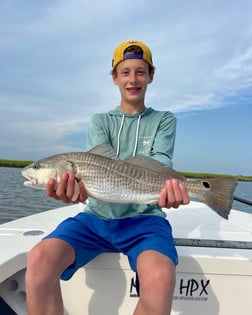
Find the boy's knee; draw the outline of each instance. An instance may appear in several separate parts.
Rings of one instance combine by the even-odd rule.
[[[28,255],[27,266],[27,267],[29,270],[33,270],[37,268],[40,268],[44,265],[42,264],[46,264],[48,259],[47,256],[45,249],[41,246],[41,242],[31,249],[31,250]]]
[[[153,271],[146,276],[142,277],[140,285],[141,288],[147,292],[150,290],[160,295],[165,295],[170,292],[173,292],[175,286],[176,278],[176,271],[175,266],[171,263],[169,267],[165,264],[160,263],[159,266],[155,266],[158,268],[154,268]]]
[[[44,247],[40,245],[42,243],[40,243],[34,247],[28,254],[27,267],[25,279],[27,287],[28,286],[33,286],[42,285],[51,279],[52,279],[53,275],[52,272],[51,274],[52,269],[50,266],[50,260]]]

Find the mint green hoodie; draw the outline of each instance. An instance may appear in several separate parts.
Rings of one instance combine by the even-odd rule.
[[[176,130],[176,119],[172,113],[168,111],[158,111],[151,108],[148,108],[143,111],[136,114],[126,114],[119,106],[116,109],[106,113],[95,114],[91,119],[89,126],[87,141],[87,148],[88,150],[99,144],[106,143],[110,144],[116,151],[118,158],[122,159],[126,159],[136,155],[145,155],[159,161],[168,167],[172,167],[172,161]],[[151,214],[165,216],[165,214],[158,205],[121,204],[116,204],[100,202],[90,197],[89,202],[84,210],[95,214],[102,218],[122,218],[131,216]]]

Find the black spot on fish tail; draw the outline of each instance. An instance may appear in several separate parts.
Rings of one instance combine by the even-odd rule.
[[[202,184],[206,189],[204,195],[204,202],[217,213],[223,218],[228,219],[230,211],[232,206],[233,200],[233,195],[237,182],[235,179],[229,178],[210,178],[202,180]]]
[[[203,185],[206,189],[210,189],[210,186],[208,182],[207,181],[203,181],[202,183]]]

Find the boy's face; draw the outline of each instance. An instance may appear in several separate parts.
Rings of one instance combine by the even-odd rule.
[[[134,104],[144,103],[144,99],[146,90],[148,84],[152,82],[154,73],[149,74],[149,66],[146,62],[141,59],[128,59],[119,63],[117,67],[117,73],[113,75],[113,82],[118,86],[121,93],[122,103],[129,103]]]

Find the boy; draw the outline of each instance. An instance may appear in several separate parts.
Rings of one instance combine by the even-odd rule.
[[[139,283],[139,300],[133,315],[170,315],[172,300],[175,283],[175,266],[177,262],[177,253],[173,244],[171,228],[161,207],[170,208],[189,203],[189,198],[184,186],[174,179],[166,182],[160,194],[158,205],[115,204],[103,203],[90,198],[85,210],[74,218],[70,218],[61,223],[55,230],[32,249],[29,255],[26,278],[28,313],[32,315],[56,315],[63,314],[63,306],[59,283],[60,279],[68,280],[78,268],[82,266],[101,253],[106,252],[121,252],[128,256],[129,262],[132,269],[137,272]],[[90,149],[98,144],[109,143],[115,150],[119,159],[125,159],[137,155],[147,155],[171,168],[175,136],[176,120],[172,113],[156,111],[151,108],[146,108],[144,100],[147,87],[152,81],[154,76],[154,68],[150,49],[143,43],[139,41],[126,41],[115,48],[112,64],[112,80],[119,88],[121,96],[120,106],[114,110],[107,113],[94,115],[90,122],[86,147]],[[56,190],[54,190],[54,179],[50,180],[47,185],[47,195],[68,202],[76,201],[72,200],[74,193],[74,174],[64,174],[61,179]],[[85,183],[79,182],[79,188],[80,192],[77,201],[82,202],[88,198],[85,189]]]

